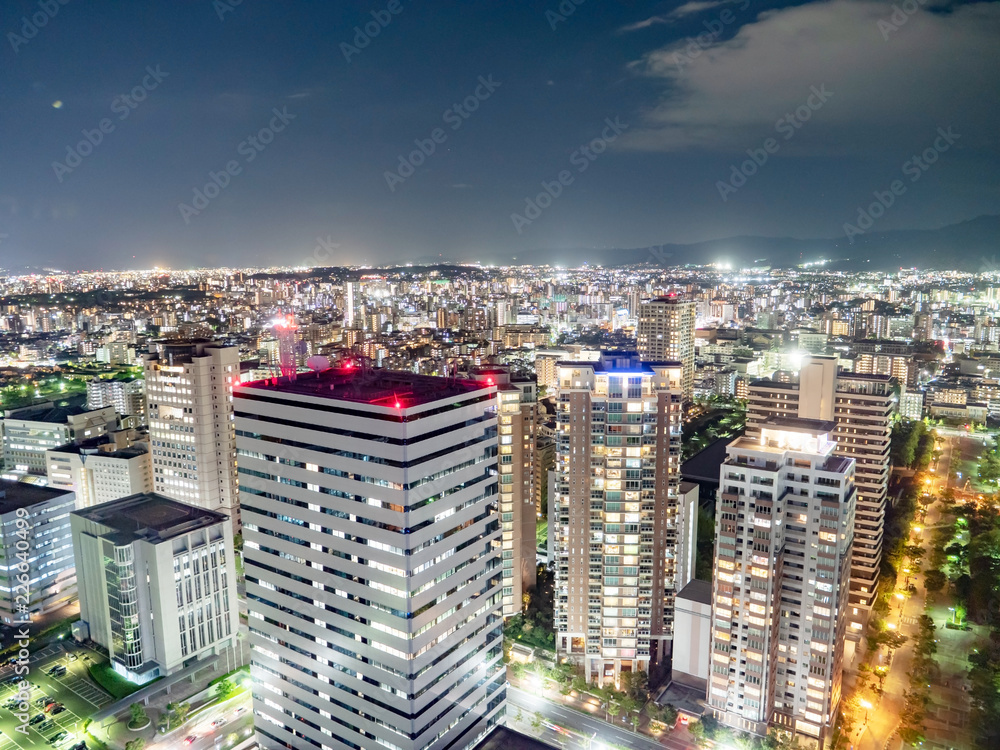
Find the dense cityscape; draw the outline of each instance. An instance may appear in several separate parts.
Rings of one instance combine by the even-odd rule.
[[[1000,0],[545,0],[541,2],[336,0],[109,3],[62,0],[0,2],[0,711],[0,750],[999,750],[1000,740],[1000,79]]]
[[[14,739],[20,663],[46,681],[27,686],[41,738],[111,747],[316,746],[471,747],[501,729],[556,746],[685,747],[880,747],[889,740],[987,748],[997,739],[996,620],[1000,395],[1000,281],[995,273],[874,273],[659,265],[626,267],[472,266],[232,269],[6,276],[2,286],[3,526],[12,584],[0,600],[12,717],[0,730]],[[33,631],[30,657],[18,641],[22,621]]]

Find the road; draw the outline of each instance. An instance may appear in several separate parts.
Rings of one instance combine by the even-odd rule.
[[[252,716],[251,697],[249,692],[244,692],[239,695],[198,715],[195,720],[187,722],[184,728],[146,746],[146,750],[175,750],[179,748],[188,748],[192,750],[215,750],[215,748],[228,748],[248,738],[252,733]],[[197,738],[189,745],[182,745],[188,735]],[[217,727],[213,727],[213,722],[220,720],[225,723]]]
[[[923,584],[923,565],[920,570],[913,570],[909,577],[917,588],[917,593],[900,602],[892,598],[890,612],[886,619],[887,626],[907,636],[907,642],[896,651],[884,683],[883,694],[877,705],[870,713],[869,722],[861,728],[862,735],[855,745],[859,750],[894,750],[904,745],[898,736],[894,736],[904,704],[903,694],[909,687],[909,674],[914,654],[915,639],[918,632],[917,620],[925,611],[926,591]],[[971,444],[965,442],[970,436],[963,434],[945,438],[940,459],[932,464],[921,489],[938,496],[949,486],[954,486],[955,482],[950,479],[951,466],[962,456],[965,448],[971,448]],[[924,523],[915,525],[911,531],[908,544],[920,544],[929,552],[932,529],[941,522],[941,502],[936,500],[928,509]],[[905,574],[901,570],[897,578],[896,591],[903,588]],[[957,436],[959,443],[958,450],[953,444]]]
[[[569,731],[567,735],[542,725],[540,739],[548,744],[570,750],[600,750],[600,746],[606,743],[639,750],[652,750],[656,748],[669,748],[673,750],[691,750],[697,746],[684,742],[679,742],[667,734],[659,741],[625,728],[616,726],[554,703],[539,695],[508,685],[507,692],[508,701],[507,716],[508,724],[522,732],[539,736],[530,727],[530,720],[537,710],[546,721]],[[522,710],[523,720],[519,725],[515,720],[518,708]]]

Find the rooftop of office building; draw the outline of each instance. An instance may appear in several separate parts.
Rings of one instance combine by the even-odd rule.
[[[71,493],[64,489],[57,489],[31,483],[0,479],[0,515],[4,515],[15,511]]]
[[[127,497],[76,511],[72,515],[106,526],[117,533],[107,535],[118,544],[126,544],[139,540],[157,543],[203,528],[230,521],[224,514],[183,503],[155,493],[139,493]]]
[[[397,408],[407,408],[496,388],[495,384],[468,379],[419,375],[410,372],[367,368],[348,361],[340,366],[298,374],[294,377],[284,376],[269,378],[259,381],[237,384],[234,393],[237,398],[244,397],[251,390],[316,397]]]
[[[496,726],[473,750],[551,750],[551,746],[544,743],[539,740],[513,730],[505,726]]]
[[[582,369],[587,368],[599,373],[630,373],[652,373],[656,367],[682,367],[682,363],[678,361],[641,361],[638,351],[607,351],[601,353],[600,359],[592,361],[571,360],[558,362],[558,366],[573,367]]]

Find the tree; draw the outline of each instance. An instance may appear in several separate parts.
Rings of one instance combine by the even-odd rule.
[[[128,741],[125,745],[125,750],[141,750],[145,747],[146,741],[143,737],[139,737]]]
[[[678,716],[678,710],[671,704],[667,704],[661,707],[661,719],[669,726],[675,726]]]
[[[131,727],[136,728],[140,727],[148,722],[148,717],[143,705],[137,702],[130,705],[130,721],[129,723]]]
[[[941,570],[935,569],[930,569],[925,572],[924,577],[924,584],[927,591],[933,593],[939,592],[943,589],[947,582],[947,576]]]
[[[216,684],[216,694],[219,699],[223,700],[228,697],[234,692],[235,688],[233,684],[228,678],[224,678]]]
[[[638,701],[645,702],[648,698],[648,677],[645,671],[632,671],[622,673],[621,678],[621,683],[623,691],[630,697]]]
[[[607,714],[613,719],[620,715],[622,711],[622,704],[618,702],[613,701],[609,701],[607,710]]]
[[[190,712],[191,708],[190,703],[186,702],[167,705],[169,709],[172,705],[173,724],[176,726],[183,724]]]
[[[540,728],[544,719],[540,712],[535,712],[531,720],[531,727],[536,730]]]

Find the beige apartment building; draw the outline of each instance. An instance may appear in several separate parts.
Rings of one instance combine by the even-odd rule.
[[[555,624],[557,652],[583,667],[585,678],[602,684],[617,683],[622,672],[644,670],[670,652],[678,560],[679,534],[692,526],[682,516],[688,506],[679,503],[682,398],[681,394],[682,366],[676,362],[640,362],[637,353],[605,353],[597,363],[569,362],[559,364],[559,378],[554,493],[549,497],[551,525],[549,532],[555,564]]]
[[[758,380],[750,383],[746,437],[759,438],[761,424],[772,416],[833,420],[837,455],[856,460],[857,504],[852,563],[848,636],[856,640],[861,636],[877,591],[877,581],[881,556],[890,464],[889,451],[892,412],[894,408],[893,379],[886,375],[838,372],[834,357],[805,357],[797,375],[791,374],[781,380]]]
[[[676,297],[668,296],[645,301],[639,307],[637,331],[637,346],[642,362],[679,362],[682,366],[682,390],[685,406],[691,402],[693,394],[695,366],[695,302]]]

